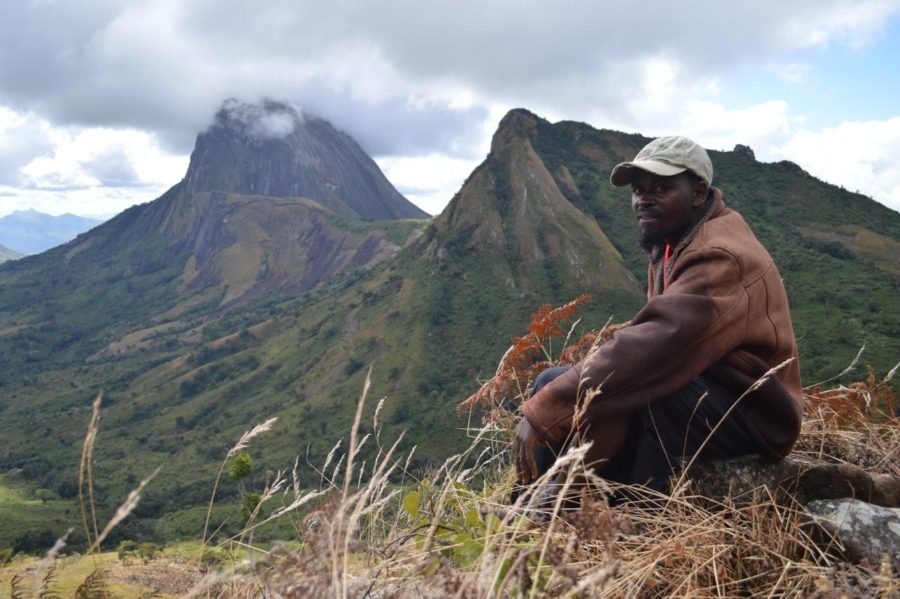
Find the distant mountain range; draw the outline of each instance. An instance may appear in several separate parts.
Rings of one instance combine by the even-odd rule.
[[[0,266],[0,469],[22,469],[29,483],[71,497],[91,399],[101,388],[105,394],[102,430],[96,452],[96,475],[111,506],[159,463],[167,467],[118,534],[144,539],[194,532],[170,532],[162,515],[206,502],[215,465],[244,430],[270,416],[280,417],[275,431],[252,452],[262,470],[288,467],[300,452],[317,464],[349,427],[368,365],[373,365],[371,397],[387,397],[381,419],[387,439],[407,430],[404,447],[418,446],[412,469],[445,458],[466,441],[453,407],[491,374],[513,335],[524,334],[532,311],[544,303],[560,304],[588,291],[595,297],[582,316],[582,330],[629,319],[643,303],[647,262],[638,246],[627,190],[612,189],[606,181],[614,164],[633,157],[649,139],[572,122],[551,123],[521,108],[508,113],[498,125],[489,154],[437,218],[424,218],[396,191],[352,140],[325,122],[278,103],[243,105],[225,104],[211,129],[199,136],[186,178],[154,202],[134,207],[59,248]],[[865,342],[867,361],[884,373],[900,356],[900,315],[895,308],[900,282],[900,215],[869,199],[821,182],[790,163],[760,164],[747,152],[710,152],[727,202],[744,215],[780,266],[789,294],[807,384],[841,371]]]
[[[24,255],[37,254],[72,240],[79,234],[87,231],[103,222],[102,220],[67,214],[56,216],[45,214],[32,209],[23,211],[16,211],[0,219],[0,244]]]
[[[19,259],[17,258],[23,257],[24,254],[19,253],[4,246],[0,245],[0,263],[10,260]]]

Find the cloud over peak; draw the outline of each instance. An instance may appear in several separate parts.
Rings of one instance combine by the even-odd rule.
[[[304,118],[301,110],[292,105],[267,99],[257,103],[245,102],[232,97],[223,102],[222,106],[216,115],[214,127],[220,127],[259,141],[270,139],[281,139],[293,133],[297,126],[303,124]]]

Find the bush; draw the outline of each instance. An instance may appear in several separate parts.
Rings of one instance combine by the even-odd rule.
[[[43,488],[39,488],[34,490],[33,497],[41,501],[45,504],[49,501],[59,500],[59,497],[56,493],[49,489]]]
[[[138,545],[137,550],[138,555],[145,564],[156,558],[162,553],[162,549],[158,544],[150,542],[145,542]]]
[[[133,558],[137,556],[138,544],[132,540],[124,540],[117,546],[117,554],[119,561],[125,564],[130,563]]]

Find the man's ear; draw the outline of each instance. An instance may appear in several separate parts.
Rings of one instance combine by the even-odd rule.
[[[709,189],[709,184],[705,181],[700,180],[695,187],[695,194],[692,203],[693,207],[698,207],[704,204],[708,195]]]

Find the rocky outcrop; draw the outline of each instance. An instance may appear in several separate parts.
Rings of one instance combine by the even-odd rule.
[[[755,154],[751,147],[741,144],[736,144],[733,150],[734,153],[738,155],[743,156],[755,161]]]
[[[279,102],[265,101],[258,105],[229,100],[219,110],[211,127],[198,136],[184,183],[190,192],[222,192],[271,197],[307,197],[339,214],[370,220],[383,220],[407,218],[423,218],[428,216],[399,193],[385,177],[376,164],[350,136],[334,128],[328,121],[299,111],[293,107]]]
[[[806,177],[810,176],[808,172],[799,165],[791,161],[787,160],[783,160],[776,163],[778,165],[789,171]]]
[[[764,488],[775,501],[791,506],[802,505],[804,516],[812,526],[810,533],[826,550],[837,550],[853,562],[865,561],[876,567],[886,555],[895,569],[900,570],[900,477],[889,474],[872,473],[852,464],[810,464],[792,459],[773,461],[751,456],[726,460],[706,462],[692,466],[691,477],[702,495],[708,497],[731,497],[739,501],[753,501],[755,491]]]
[[[895,570],[900,571],[900,509],[879,507],[856,499],[841,499],[839,500],[818,500],[808,503],[805,507],[812,520],[831,534],[840,544],[841,548],[849,559],[856,562],[865,561],[876,567],[886,556]]]

